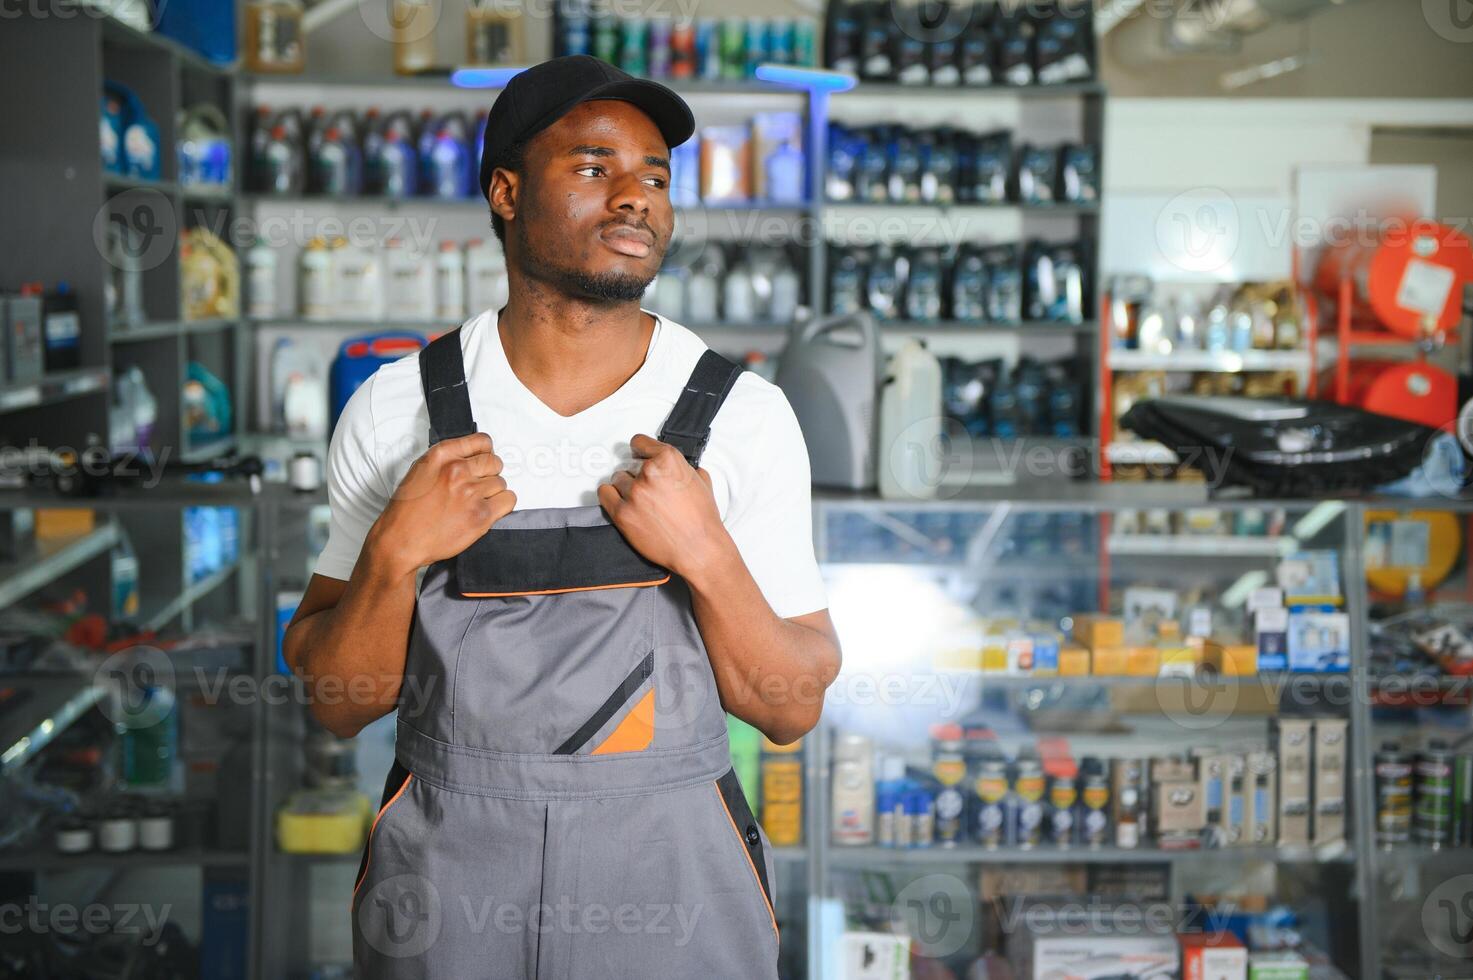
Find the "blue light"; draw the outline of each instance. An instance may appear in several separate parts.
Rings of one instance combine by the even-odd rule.
[[[858,80],[853,76],[845,73],[819,69],[776,64],[761,64],[756,67],[755,76],[760,80],[767,81],[791,87],[808,89],[817,92],[841,92],[850,90],[856,86]]]
[[[525,70],[525,67],[476,67],[474,68],[457,68],[451,72],[450,81],[456,87],[472,89],[497,89],[505,87],[511,78]]]

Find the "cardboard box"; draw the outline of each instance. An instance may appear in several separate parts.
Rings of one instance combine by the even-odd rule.
[[[1231,932],[1221,931],[1212,933],[1196,933],[1179,935],[1178,940],[1181,950],[1181,980],[1245,980],[1248,968],[1248,951]]]
[[[1155,647],[1138,646],[1126,648],[1126,674],[1132,676],[1154,677],[1160,673],[1160,651]]]
[[[1159,845],[1163,847],[1184,846],[1196,843],[1204,826],[1205,810],[1195,767],[1189,760],[1157,759],[1151,762],[1151,793],[1152,825]]]
[[[1277,763],[1275,755],[1267,750],[1247,753],[1246,762],[1245,791],[1251,794],[1251,825],[1249,829],[1249,843],[1254,846],[1272,846],[1276,839],[1276,775]]]
[[[1203,649],[1203,663],[1224,676],[1247,676],[1258,673],[1258,647],[1252,644],[1236,644],[1213,640],[1206,640]]]
[[[1313,793],[1312,842],[1318,845],[1345,840],[1346,818],[1346,770],[1348,746],[1346,719],[1318,719],[1314,722],[1313,775]]]
[[[1076,641],[1092,650],[1102,647],[1118,647],[1124,644],[1124,624],[1120,618],[1090,613],[1082,613],[1074,616],[1073,637]]]
[[[1267,607],[1256,610],[1254,614],[1255,638],[1259,671],[1280,671],[1288,669],[1288,640],[1289,612],[1283,607]]]
[[[1189,646],[1167,646],[1159,649],[1159,658],[1158,675],[1163,676],[1172,676],[1191,677],[1195,676],[1199,663],[1199,650]]]
[[[1350,627],[1348,614],[1339,612],[1304,611],[1290,614],[1287,628],[1287,653],[1289,668],[1296,671],[1317,672],[1342,672],[1350,670]]]
[[[1248,961],[1248,980],[1308,980],[1309,970],[1307,961],[1297,953],[1290,951],[1272,951],[1251,954]]]
[[[1016,980],[1056,980],[1067,977],[1088,977],[1135,978],[1169,976],[1176,970],[1179,952],[1174,937],[1166,935],[1143,935],[1039,936],[1032,940],[1031,969],[1014,971]]]
[[[1091,656],[1088,650],[1073,646],[1066,646],[1059,649],[1058,672],[1060,676],[1083,676],[1091,673]]]
[[[33,537],[36,542],[41,544],[67,539],[94,531],[96,524],[95,512],[89,509],[69,508],[37,508],[34,513]]]
[[[1006,640],[1001,636],[990,635],[984,638],[981,651],[981,662],[983,673],[1006,674],[1008,662]]]
[[[1275,718],[1271,726],[1274,748],[1278,759],[1277,774],[1277,804],[1278,844],[1283,845],[1304,845],[1310,842],[1310,807],[1313,722],[1307,719]]]
[[[1100,676],[1123,676],[1127,674],[1128,658],[1128,648],[1117,646],[1103,646],[1093,648],[1091,652],[1091,673]]]
[[[42,326],[42,298],[38,295],[26,296],[10,295],[6,304],[3,342],[5,346],[6,376],[0,379],[16,384],[40,379],[44,371],[44,346]]]
[[[910,980],[909,956],[910,936],[903,935],[863,932],[845,932],[841,939],[840,960],[842,965],[840,976],[845,980]]]
[[[1245,766],[1244,756],[1237,754],[1222,755],[1223,783],[1223,802],[1220,825],[1221,837],[1225,846],[1241,846],[1244,842],[1245,829],[1248,822],[1244,782]]]
[[[1202,799],[1204,822],[1204,847],[1222,847],[1226,841],[1224,829],[1225,780],[1227,756],[1208,750],[1197,752],[1197,765],[1199,780],[1199,789]]]
[[[1061,640],[1058,634],[1049,632],[1032,633],[1033,645],[1033,668],[1032,673],[1036,676],[1053,676],[1060,673],[1060,654]]]

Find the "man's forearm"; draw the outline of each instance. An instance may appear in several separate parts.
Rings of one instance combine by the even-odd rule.
[[[394,708],[400,693],[415,602],[415,569],[398,564],[371,532],[338,604],[306,616],[288,629],[285,640],[287,662],[306,681],[316,719],[333,733],[348,737]]]
[[[777,617],[765,599],[732,540],[728,537],[684,577],[690,586],[694,613],[710,658],[725,709],[762,731],[773,741],[784,744],[795,740],[817,725],[825,691],[837,673],[840,655],[834,640],[820,631]]]

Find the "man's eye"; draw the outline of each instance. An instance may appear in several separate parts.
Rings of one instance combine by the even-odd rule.
[[[576,172],[588,176],[597,176],[603,174],[603,168],[596,165],[588,165],[577,170]]]
[[[658,188],[664,188],[666,185],[666,179],[659,177],[650,177],[645,180],[652,186]]]

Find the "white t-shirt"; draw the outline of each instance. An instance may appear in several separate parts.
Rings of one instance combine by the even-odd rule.
[[[686,327],[658,317],[645,360],[633,376],[607,398],[571,417],[562,417],[537,398],[513,373],[501,344],[495,310],[468,319],[460,332],[473,416],[479,430],[490,434],[519,509],[597,505],[597,487],[634,463],[628,440],[640,432],[656,437],[706,344]],[[708,471],[720,516],[763,595],[779,618],[790,618],[826,608],[828,601],[813,549],[809,456],[796,418],[782,390],[749,371],[740,375],[714,421],[700,465]],[[347,581],[369,530],[415,459],[428,449],[428,415],[419,374],[417,353],[381,367],[350,397],[333,434],[328,457],[327,486],[331,512],[330,537],[315,566],[316,574]]]

